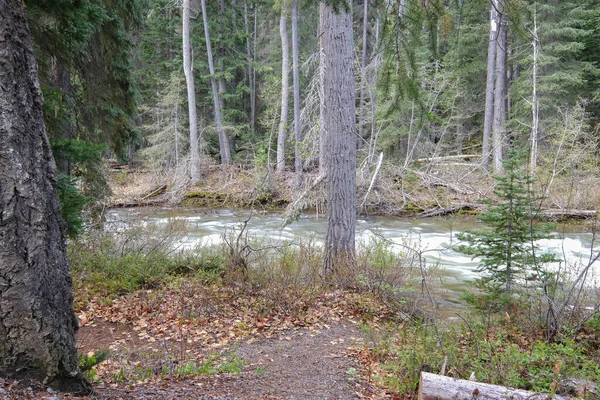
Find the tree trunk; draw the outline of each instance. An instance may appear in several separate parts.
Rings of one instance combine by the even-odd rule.
[[[325,88],[324,77],[325,60],[324,53],[325,38],[324,35],[324,24],[323,20],[325,16],[325,4],[320,2],[319,27],[318,32],[320,52],[319,73],[319,78],[320,82],[319,87],[319,105],[320,107],[319,114],[319,171],[320,175],[327,175],[329,168],[329,164],[330,158],[327,152],[329,148],[329,136],[326,132],[324,118],[325,120],[325,111],[324,88]]]
[[[191,178],[194,183],[201,180],[198,133],[198,125],[196,105],[196,99],[195,88],[191,58],[190,29],[190,0],[184,0],[183,5],[183,51],[184,71],[187,87],[190,137],[190,174]]]
[[[494,85],[496,73],[496,55],[498,30],[497,5],[497,0],[494,0],[494,4],[491,5],[490,16],[490,24],[488,48],[486,89],[483,136],[482,161],[482,165],[487,169],[490,162],[490,145],[494,114]]]
[[[58,200],[54,188],[56,170],[42,116],[42,98],[33,51],[22,2],[17,0],[0,0],[0,240],[0,370],[16,378],[35,377],[43,380],[56,389],[89,394],[92,388],[78,369],[75,339],[78,324],[73,308],[72,281],[66,256],[65,225],[60,215]]]
[[[505,15],[499,15],[499,30],[497,42],[496,59],[496,70],[494,98],[494,102],[493,139],[494,169],[498,174],[504,170],[502,165],[506,114],[506,66],[508,21]]]
[[[207,12],[206,11],[206,0],[201,0],[201,5],[203,17],[203,22],[205,35],[207,54],[211,84],[211,89],[213,96],[213,100],[216,126],[219,140],[221,160],[221,165],[228,165],[231,161],[230,147],[228,139],[223,128],[223,122],[221,108],[221,104],[217,79],[215,76],[215,71],[211,46]]]
[[[292,34],[293,86],[294,110],[294,132],[295,154],[295,183],[296,187],[300,186],[303,169],[302,154],[301,143],[302,143],[300,107],[300,90],[299,67],[299,49],[298,16],[298,0],[292,0]]]
[[[355,89],[353,59],[353,24],[351,11],[335,13],[331,6],[321,5],[322,16],[324,67],[323,75],[325,112],[324,117],[325,129],[329,138],[327,154],[330,159],[329,169],[328,222],[325,246],[326,251],[324,267],[326,273],[331,274],[340,269],[354,263],[355,251],[356,201],[356,135],[355,112]]]
[[[537,28],[537,1],[534,4],[534,19],[533,42],[533,58],[532,97],[532,121],[530,158],[530,175],[534,177],[537,164],[538,142],[539,118],[539,108],[537,92],[538,65],[539,51],[539,40]]]
[[[361,79],[359,105],[360,109],[359,114],[358,126],[359,134],[358,132],[359,140],[358,146],[362,147],[364,139],[364,132],[365,120],[364,122],[365,107],[364,103],[365,97],[365,88],[366,84],[365,73],[367,62],[367,49],[368,27],[368,0],[364,0],[363,17],[362,51],[361,68]]]
[[[288,112],[289,104],[289,41],[287,31],[287,9],[283,3],[282,6],[280,20],[280,31],[282,50],[282,55],[281,100],[281,109],[277,147],[277,171],[282,172],[285,170],[285,151],[287,135]]]
[[[249,98],[250,96],[250,131],[254,133],[255,127],[255,118],[256,112],[255,107],[256,101],[255,103],[256,98],[254,90],[253,73],[253,62],[250,43],[250,33],[249,24],[248,7],[248,3],[246,0],[244,3],[244,23],[246,38],[246,52],[248,67],[247,65],[248,81],[248,87],[250,91]]]

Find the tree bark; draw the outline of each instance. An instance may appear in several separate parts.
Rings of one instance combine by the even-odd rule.
[[[300,187],[303,169],[301,142],[302,143],[300,107],[300,90],[299,67],[299,44],[298,21],[298,0],[292,0],[292,59],[293,63],[292,67],[293,73],[293,87],[294,109],[294,122],[295,166],[295,183],[296,187]]]
[[[505,15],[499,15],[499,29],[497,42],[496,59],[496,74],[495,81],[494,102],[493,139],[494,170],[498,173],[502,173],[503,169],[502,162],[503,158],[503,154],[506,113],[506,66],[508,21]]]
[[[355,89],[353,59],[353,24],[351,10],[335,13],[332,7],[321,4],[322,18],[324,66],[323,76],[324,96],[324,125],[329,138],[327,154],[330,159],[329,169],[328,222],[325,246],[326,251],[324,267],[326,274],[331,274],[354,263],[355,255],[356,193],[356,134],[355,111]]]
[[[190,174],[191,178],[194,183],[201,179],[200,161],[199,152],[198,125],[196,105],[196,99],[195,88],[191,58],[190,27],[190,0],[184,0],[183,5],[183,51],[184,71],[187,87],[189,124],[190,134]]]
[[[365,73],[367,62],[367,49],[368,27],[368,4],[369,0],[364,0],[363,17],[362,50],[361,67],[361,78],[359,105],[360,109],[359,112],[358,129],[359,131],[358,135],[360,140],[357,146],[362,147],[364,139],[364,132],[365,120],[364,122],[365,107],[364,103],[365,97],[365,90],[366,82]]]
[[[255,108],[256,102],[256,98],[254,89],[253,74],[253,60],[251,51],[250,40],[249,18],[248,13],[248,1],[244,1],[244,23],[246,38],[246,52],[248,67],[247,65],[248,81],[248,85],[250,92],[249,96],[250,98],[250,129],[253,133],[255,129],[255,120],[256,112]]]
[[[57,389],[88,394],[92,389],[79,370],[74,337],[78,324],[73,308],[72,282],[66,255],[65,225],[60,215],[58,201],[54,188],[56,170],[42,116],[42,98],[30,35],[22,2],[18,0],[0,0],[0,339],[0,370],[14,377],[37,377]]]
[[[213,96],[213,100],[216,126],[219,140],[221,160],[221,165],[226,165],[231,163],[230,144],[223,128],[223,124],[221,104],[217,79],[215,75],[215,71],[213,59],[212,50],[210,39],[210,34],[206,9],[206,0],[201,0],[201,4],[206,44],[207,56],[208,60],[211,85],[211,89]]]
[[[320,79],[319,92],[320,101],[319,120],[319,171],[320,175],[327,175],[329,168],[329,162],[330,158],[326,150],[329,148],[329,136],[326,132],[324,118],[325,120],[324,79],[324,69],[325,64],[324,49],[325,41],[323,24],[324,24],[323,20],[325,15],[325,4],[320,2],[319,27],[318,32],[320,52],[319,57],[320,57],[319,70],[319,81]]]
[[[498,1],[494,0],[494,4],[491,5],[490,14],[490,24],[488,48],[487,71],[485,104],[482,157],[482,165],[487,169],[489,165],[491,152],[490,147],[494,114],[494,85],[496,74],[496,56],[498,29],[497,6]]]
[[[289,42],[287,30],[287,8],[282,2],[282,6],[280,20],[280,33],[282,49],[282,66],[281,72],[282,76],[281,93],[281,108],[277,147],[277,171],[282,173],[285,169],[285,151],[287,135],[288,112],[289,104]]]
[[[534,4],[534,19],[533,42],[533,54],[532,99],[532,126],[530,142],[531,147],[530,150],[530,176],[535,176],[537,164],[538,144],[539,116],[539,108],[537,90],[538,67],[539,49],[539,40],[537,26],[537,1]]]

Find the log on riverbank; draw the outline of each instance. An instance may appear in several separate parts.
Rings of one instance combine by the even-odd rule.
[[[430,373],[422,372],[419,387],[418,396],[418,400],[467,400],[471,399],[484,400],[498,399],[525,400],[539,400],[546,399],[565,400],[571,398],[545,393],[537,393],[523,390],[507,388],[507,387],[476,382],[468,380],[462,380]]]
[[[542,218],[549,220],[556,221],[560,221],[570,219],[584,219],[595,218],[598,213],[596,210],[587,210],[565,209],[546,209],[541,212]]]
[[[418,217],[425,218],[448,215],[463,211],[474,211],[478,213],[484,211],[486,206],[482,204],[472,203],[459,203],[446,208],[438,208],[427,210],[417,214]]]

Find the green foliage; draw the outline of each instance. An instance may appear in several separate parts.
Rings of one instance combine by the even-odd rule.
[[[481,282],[483,286],[494,292],[511,292],[519,280],[529,280],[544,281],[545,273],[544,264],[556,261],[554,256],[540,252],[534,241],[551,237],[549,233],[551,225],[539,222],[538,202],[542,199],[532,191],[533,180],[522,167],[522,157],[513,151],[510,158],[504,161],[505,176],[495,176],[497,183],[494,190],[496,199],[490,202],[490,208],[478,219],[491,229],[484,231],[469,231],[456,236],[469,244],[456,247],[458,251],[481,259],[477,272],[482,273]]]
[[[77,178],[62,174],[57,176],[56,190],[58,195],[61,208],[61,214],[67,225],[67,232],[70,237],[74,237],[83,231],[83,219],[82,215],[84,207],[90,200],[90,198],[83,195],[77,187]]]

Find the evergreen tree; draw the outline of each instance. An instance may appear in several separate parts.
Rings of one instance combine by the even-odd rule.
[[[556,261],[553,255],[540,252],[535,241],[552,237],[549,233],[551,225],[539,222],[540,214],[536,206],[540,199],[532,190],[533,181],[524,165],[522,155],[511,151],[510,158],[503,160],[505,175],[494,177],[497,181],[494,191],[496,199],[490,202],[490,209],[478,218],[491,230],[468,231],[457,236],[469,244],[456,247],[458,252],[482,259],[476,271],[482,274],[481,281],[485,287],[495,292],[499,291],[512,292],[520,280],[543,280],[545,272],[544,264]]]

